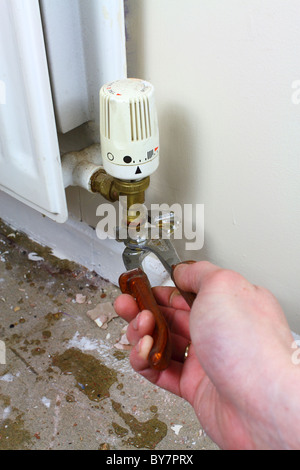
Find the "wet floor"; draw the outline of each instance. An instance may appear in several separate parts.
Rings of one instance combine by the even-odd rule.
[[[131,369],[128,358],[129,347],[124,336],[125,322],[114,314],[113,303],[119,292],[118,288],[92,272],[71,262],[55,258],[49,249],[33,243],[24,234],[14,231],[0,220],[0,450],[10,449],[97,450],[146,449],[171,450],[218,449],[201,428],[190,405],[183,400],[149,383]]]

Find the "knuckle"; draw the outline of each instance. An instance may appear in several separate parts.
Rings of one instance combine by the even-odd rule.
[[[236,272],[228,269],[221,269],[216,271],[209,276],[209,282],[213,284],[215,288],[219,287],[220,288],[224,287],[229,288],[240,286],[248,282],[243,278],[243,276]]]

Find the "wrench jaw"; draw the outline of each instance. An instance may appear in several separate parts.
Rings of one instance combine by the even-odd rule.
[[[148,253],[147,252],[137,248],[135,249],[131,249],[133,248],[126,247],[124,251],[123,252],[122,257],[124,265],[127,271],[130,271],[134,269],[138,269],[138,268],[142,269],[142,266],[143,260]]]
[[[128,270],[138,268],[142,268],[142,264],[144,260],[149,253],[153,253],[158,259],[162,264],[171,277],[172,275],[172,266],[173,266],[181,262],[181,261],[172,243],[169,239],[149,239],[140,244],[134,244],[129,240],[125,241],[126,246],[122,256],[125,267]]]
[[[125,243],[125,249],[123,253],[123,261],[127,270],[138,268],[142,268],[142,263],[145,257],[151,252],[158,258],[171,277],[172,275],[172,266],[181,262],[179,257],[171,240],[176,228],[179,223],[174,216],[173,212],[160,214],[158,215],[149,211],[148,214],[148,221],[144,218],[139,232],[135,234],[135,238],[131,238],[132,233],[130,231],[129,226],[116,227],[116,239]],[[124,239],[119,236],[125,230],[127,230],[127,237]]]

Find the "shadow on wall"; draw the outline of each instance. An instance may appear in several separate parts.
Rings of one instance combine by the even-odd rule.
[[[198,260],[208,258],[208,240],[206,232],[204,246],[202,247],[203,231],[202,214],[204,202],[202,186],[204,176],[201,166],[202,159],[200,147],[197,155],[191,153],[190,149],[195,148],[195,122],[187,109],[178,103],[169,102],[159,111],[160,131],[160,164],[159,169],[151,178],[151,182],[147,196],[149,203],[161,204],[165,203],[169,206],[176,204],[180,205],[182,211],[183,235],[182,239],[175,240],[176,247],[182,259],[193,259]],[[186,252],[186,244],[192,242],[193,247],[200,244],[200,248],[190,249]]]
[[[144,38],[143,31],[144,27],[143,22],[144,15],[143,14],[143,2],[139,0],[124,0],[125,27],[126,43],[127,66],[128,78],[144,78],[143,62],[144,52]]]
[[[202,167],[203,160],[202,153],[202,148],[198,148],[196,156],[192,149],[196,149],[195,137],[202,133],[199,121],[199,115],[193,116],[188,106],[184,106],[176,100],[176,95],[169,89],[160,89],[155,86],[155,81],[152,81],[151,70],[147,75],[145,68],[145,26],[144,1],[138,0],[125,0],[125,15],[128,77],[134,77],[148,80],[154,85],[158,112],[160,139],[160,165],[158,171],[151,176],[151,183],[147,193],[147,205],[167,203],[170,207],[173,203],[186,204],[205,204],[204,195],[202,189],[205,176]],[[200,250],[185,252],[186,239],[176,240],[174,243],[182,259],[191,259],[200,260],[209,258],[209,236],[205,230],[204,247]],[[195,210],[193,213],[192,228],[196,230]],[[180,89],[181,101],[184,90]]]

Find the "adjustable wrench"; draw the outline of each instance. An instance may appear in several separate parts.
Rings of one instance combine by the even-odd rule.
[[[133,243],[129,240],[126,241],[126,247],[123,253],[123,261],[127,271],[120,276],[119,283],[122,292],[130,294],[135,298],[139,307],[140,311],[145,309],[149,310],[153,313],[155,320],[155,327],[153,335],[153,346],[149,355],[149,365],[156,370],[163,370],[167,368],[170,362],[172,350],[168,325],[157,304],[155,299],[147,276],[143,270],[142,265],[144,258],[151,252],[155,254],[170,275],[176,286],[191,308],[195,298],[195,294],[190,292],[183,292],[176,284],[173,275],[174,268],[178,265],[182,263],[173,245],[169,239],[148,239],[139,244]],[[193,263],[193,261],[188,261],[184,263]]]

